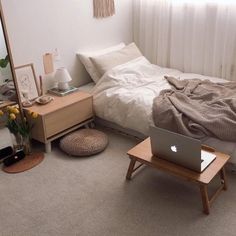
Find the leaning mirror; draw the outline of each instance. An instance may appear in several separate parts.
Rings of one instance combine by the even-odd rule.
[[[2,9],[1,2],[0,3],[0,56],[0,108],[1,110],[5,108],[10,105],[18,104],[19,107],[22,112],[21,105],[19,104],[18,95],[17,84],[16,84],[14,67],[10,48],[4,17]],[[4,123],[3,117],[0,121],[0,122],[1,127]]]

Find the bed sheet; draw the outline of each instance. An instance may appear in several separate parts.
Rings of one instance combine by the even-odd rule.
[[[82,91],[90,93],[95,86],[95,83],[94,82],[90,82],[88,83],[83,85],[79,87],[79,90]]]

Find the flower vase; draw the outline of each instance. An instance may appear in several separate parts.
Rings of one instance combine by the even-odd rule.
[[[23,139],[22,135],[21,135],[18,133],[15,134],[11,133],[11,136],[14,150],[17,151],[22,149],[23,147]]]
[[[31,141],[30,136],[24,136],[23,139],[23,150],[25,154],[26,155],[27,155],[31,154],[32,150],[31,145]]]

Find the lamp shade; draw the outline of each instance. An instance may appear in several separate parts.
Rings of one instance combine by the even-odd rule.
[[[72,79],[69,73],[66,68],[62,67],[57,69],[55,74],[55,78],[58,83],[66,83],[71,81]]]

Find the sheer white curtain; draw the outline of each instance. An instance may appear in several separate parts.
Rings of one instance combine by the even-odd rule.
[[[220,77],[230,80],[236,80],[236,0],[157,0],[134,0],[134,39],[148,59],[152,62],[161,66],[176,68],[185,72],[191,72]]]

